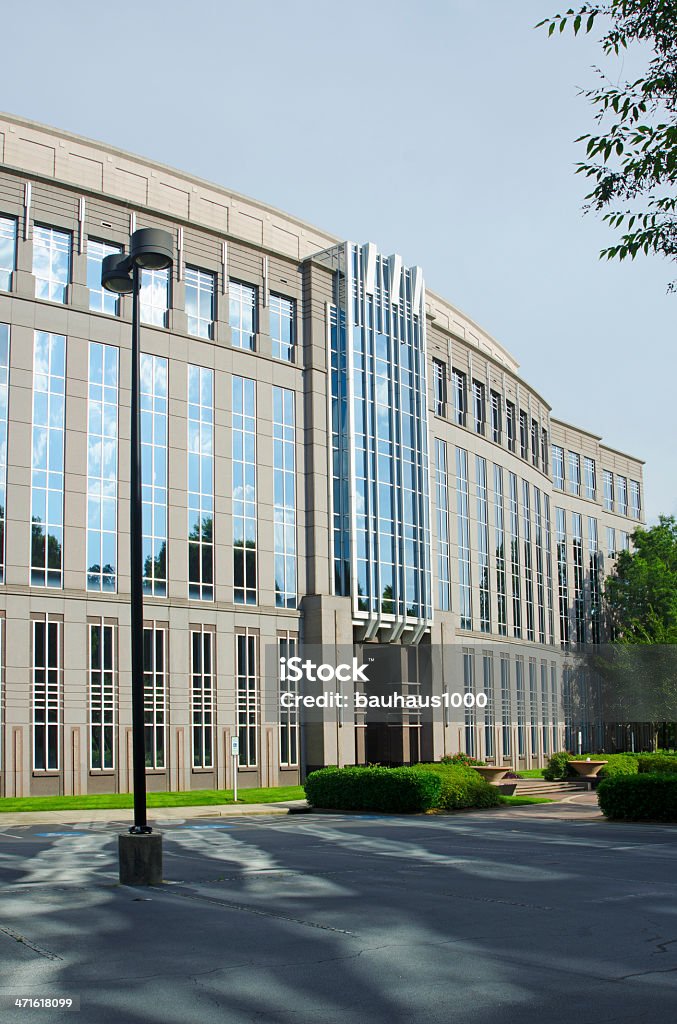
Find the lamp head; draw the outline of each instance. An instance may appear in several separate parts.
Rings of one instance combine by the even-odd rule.
[[[145,228],[135,231],[132,235],[130,241],[130,259],[139,269],[154,270],[161,270],[170,267],[173,261],[173,241],[170,233],[160,229],[152,228]]]
[[[117,294],[130,294],[133,289],[133,282],[130,270],[130,260],[122,253],[115,253],[105,257],[102,262],[101,280],[103,288]]]

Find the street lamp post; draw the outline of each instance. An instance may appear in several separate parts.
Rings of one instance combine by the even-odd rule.
[[[142,510],[140,406],[140,286],[142,269],[161,270],[172,266],[173,252],[172,237],[167,231],[149,228],[136,230],[131,236],[129,255],[113,254],[106,257],[102,264],[102,287],[119,295],[131,293],[133,302],[132,320],[131,429],[130,473],[130,615],[134,823],[128,833],[119,836],[120,883],[125,884],[159,884],[162,880],[162,856],[161,835],[153,832],[147,822],[146,799],[144,713]]]

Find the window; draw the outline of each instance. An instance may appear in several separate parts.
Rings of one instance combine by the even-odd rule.
[[[257,287],[230,280],[229,285],[229,322],[232,332],[232,342],[233,346],[253,351],[255,347],[255,336],[258,330],[257,319]]]
[[[192,763],[194,768],[213,768],[214,698],[214,684],[213,653],[214,633],[202,627],[191,628],[191,704],[192,726]]]
[[[489,551],[488,500],[486,459],[476,455],[476,484],[478,535],[479,606],[480,616],[480,632],[491,632],[491,616],[490,611],[491,605],[490,584]]]
[[[614,511],[614,482],[613,473],[607,470],[603,470],[603,493],[604,508],[609,511]]]
[[[564,452],[563,448],[554,444],[552,446],[552,458],[553,480],[554,487],[560,490],[564,490],[565,482],[565,475]]]
[[[516,448],[516,406],[511,402],[506,400],[506,425],[508,449],[515,454]]]
[[[16,267],[16,253],[17,221],[13,218],[0,217],[0,291],[10,291],[12,287],[13,274]]]
[[[210,340],[213,336],[213,328],[215,316],[215,301],[216,281],[213,273],[186,265],[185,274],[185,309],[187,317],[187,333]]]
[[[456,447],[458,548],[460,601],[459,605],[460,619],[460,629],[472,630],[471,569],[468,478],[467,451]]]
[[[493,683],[493,659],[491,654],[484,654],[482,659],[483,663],[483,689],[486,699],[486,703],[484,712],[485,756],[494,758],[494,728],[493,730],[494,716]]]
[[[168,363],[165,358],[142,353],[140,381],[142,486],[143,518],[143,579],[144,592],[156,596],[166,596],[167,582],[167,480]]]
[[[582,521],[582,516],[578,513],[572,513],[572,534],[574,577],[574,606],[575,638],[577,643],[584,644],[586,639],[585,603],[584,580]]]
[[[473,380],[472,385],[473,394],[474,424],[476,433],[484,435],[485,431],[486,411],[485,390],[485,386],[481,381]]]
[[[119,352],[116,347],[89,342],[88,404],[87,531],[87,590],[112,591],[116,590],[117,532],[118,428],[118,368]]]
[[[36,331],[34,341],[31,521],[31,585],[61,588],[62,584],[63,508],[64,494],[65,373],[66,340],[64,336]]]
[[[624,531],[620,531],[620,550],[628,552],[630,551],[630,537],[629,533]]]
[[[295,334],[295,300],[271,293],[269,299],[270,332],[272,343],[272,354],[276,358],[290,362],[294,362]]]
[[[507,656],[501,656],[500,661],[501,698],[502,720],[502,752],[504,758],[510,757],[512,749],[512,738],[511,734],[512,718],[512,699],[510,679],[510,663]]]
[[[551,530],[550,499],[549,495],[543,492],[543,523],[545,543],[545,555],[546,585],[548,616],[548,623],[550,643],[554,643],[555,634],[554,623],[553,588],[553,572],[551,538]]]
[[[572,495],[580,496],[581,490],[581,480],[580,457],[577,453],[569,451],[569,490]]]
[[[529,663],[528,667],[529,673],[530,716],[531,753],[534,757],[538,755],[538,704],[537,681],[537,667],[535,659],[529,659]]]
[[[33,274],[35,278],[35,298],[44,299],[64,304],[67,299],[67,290],[70,277],[71,237],[70,233],[36,225],[33,234]]]
[[[546,644],[545,591],[544,563],[545,559],[543,520],[542,515],[541,494],[540,489],[534,486],[534,513],[536,569],[536,592],[537,598],[539,643]]]
[[[502,441],[502,415],[501,411],[502,403],[502,396],[493,390],[490,392],[491,414],[491,420],[492,440],[499,445]]]
[[[433,358],[433,377],[434,391],[435,413],[439,416],[446,417],[446,364],[439,360]]]
[[[494,464],[494,505],[497,593],[498,632],[502,636],[507,636],[507,598],[506,575],[505,542],[503,471],[500,466]]]
[[[529,438],[528,417],[526,412],[520,410],[519,415],[520,437],[520,454],[522,459],[528,460],[529,456]]]
[[[168,323],[169,297],[169,268],[161,270],[141,270],[140,303],[140,317],[142,323],[155,326],[167,327]]]
[[[284,694],[298,695],[298,681],[280,680],[280,720],[279,729],[280,749],[279,754],[281,767],[297,767],[299,762],[299,719],[298,706],[294,704],[288,708],[283,705],[282,698]],[[297,655],[298,651],[298,639],[296,635],[289,632],[278,635],[278,649],[279,659],[288,659]]]
[[[241,767],[256,767],[258,762],[259,685],[258,668],[258,636],[247,628],[236,629],[235,641],[236,649],[237,714],[239,745],[239,763]]]
[[[6,494],[7,474],[7,433],[8,411],[9,360],[10,344],[10,329],[8,324],[0,324],[0,583],[4,581],[5,553]]]
[[[607,539],[607,553],[609,558],[614,558],[616,554],[616,546],[615,529],[611,527],[607,527],[606,531]]]
[[[566,514],[564,509],[556,508],[556,536],[558,571],[558,593],[560,636],[562,646],[565,647],[569,645],[570,638],[568,596],[568,576],[566,526]]]
[[[110,255],[122,253],[122,247],[88,237],[87,244],[87,284],[89,291],[89,310],[104,313],[111,315],[118,315],[119,309],[119,296],[103,288],[101,281],[102,262],[104,258]]]
[[[541,707],[542,711],[541,720],[541,725],[543,752],[547,756],[550,752],[550,744],[549,742],[550,730],[547,724],[548,714],[548,689],[547,666],[546,662],[541,662],[540,669],[541,693]]]
[[[277,387],[273,387],[274,511],[274,553],[275,599],[277,607],[295,608],[297,604],[296,522],[295,424],[294,390]]]
[[[518,757],[524,757],[526,753],[525,735],[526,717],[526,707],[524,673],[524,662],[522,658],[518,657],[515,662],[516,668],[516,691],[517,721]]]
[[[534,598],[533,587],[532,543],[531,532],[531,514],[530,487],[528,482],[523,480],[522,485],[523,502],[522,506],[524,541],[525,588],[526,624],[527,638],[530,642],[535,640]]]
[[[466,705],[464,713],[465,723],[465,752],[472,757],[475,756],[475,712],[473,707]],[[464,695],[472,695],[474,692],[474,653],[470,651],[463,651],[463,658],[464,684]]]
[[[539,426],[536,420],[532,419],[531,424],[531,443],[532,463],[534,467],[539,468],[539,452],[540,448],[539,439]]]
[[[627,478],[623,476],[617,476],[616,480],[618,500],[618,510],[621,515],[626,516],[628,515],[628,499]]]
[[[33,735],[33,767],[35,771],[59,771],[61,759],[62,687],[61,622],[50,618],[34,620],[32,624],[32,675]]]
[[[447,477],[447,447],[445,442],[435,438],[436,500],[438,557],[438,580],[439,608],[443,611],[450,611],[450,555],[449,532],[448,488]]]
[[[257,600],[257,530],[256,457],[256,408],[255,381],[233,375],[232,382],[232,461],[233,483],[232,497],[233,509],[234,603],[255,604]]]
[[[520,559],[519,506],[517,476],[509,472],[509,515],[511,562],[511,573],[513,608],[513,636],[520,639],[522,635],[521,592]]]
[[[596,500],[596,469],[595,460],[589,457],[584,457],[584,471],[585,493],[585,497],[591,500]]]
[[[630,504],[632,517],[636,519],[640,519],[641,511],[640,490],[640,486],[639,482],[631,480],[630,483]]]
[[[166,632],[164,628],[155,625],[144,628],[144,711],[145,733],[145,760],[146,768],[159,769],[165,768],[166,729],[166,653],[165,644]]]
[[[456,369],[452,369],[452,387],[454,406],[454,421],[459,425],[466,426],[466,411],[467,407],[466,390],[466,376],[463,372]]]
[[[548,455],[549,451],[548,432],[545,428],[541,428],[541,466],[543,473],[548,474],[549,472]]]
[[[189,364],[188,372],[188,597],[193,600],[214,600],[214,462],[213,442],[214,420],[214,370]]]
[[[601,637],[601,624],[602,598],[600,576],[600,568],[601,554],[599,550],[597,520],[593,517],[588,517],[589,581],[590,607],[591,639],[592,644],[599,644]]]
[[[90,729],[89,733],[90,763],[90,770],[113,770],[115,766],[116,695],[115,646],[114,625],[102,622],[89,623],[89,689]]]

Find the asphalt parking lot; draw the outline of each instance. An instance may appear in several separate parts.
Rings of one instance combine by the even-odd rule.
[[[583,817],[566,820],[527,808],[452,816],[303,815],[174,820],[163,825],[166,885],[152,889],[131,889],[117,885],[117,836],[123,826],[101,821],[74,825],[0,824],[0,963],[0,1020],[80,1021],[85,1024],[278,1022],[282,1024],[456,1024],[537,1024],[603,1024],[673,1018],[677,999],[677,828],[612,824]],[[18,1007],[16,999],[72,998],[80,1011]]]

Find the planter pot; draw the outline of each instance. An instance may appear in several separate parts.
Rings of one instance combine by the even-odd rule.
[[[602,767],[609,762],[605,760],[596,760],[582,761],[570,760],[569,764],[579,775],[585,778],[595,778],[598,774]]]
[[[488,783],[495,785],[501,781],[508,772],[513,771],[510,766],[505,767],[489,766],[472,766],[474,770],[480,774]]]

